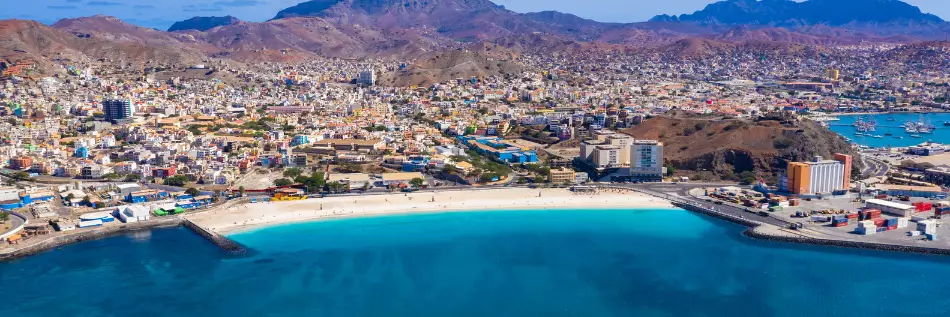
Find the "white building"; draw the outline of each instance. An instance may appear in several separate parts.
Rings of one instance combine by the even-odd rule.
[[[19,191],[17,188],[9,187],[3,187],[5,188],[0,188],[0,202],[5,201],[18,200],[20,199],[19,195]]]
[[[871,208],[878,209],[885,213],[902,217],[908,217],[912,216],[914,212],[914,206],[884,200],[876,199],[867,199],[866,202],[866,207]]]
[[[120,207],[117,211],[117,215],[119,219],[123,222],[127,223],[131,223],[141,221],[146,221],[150,219],[149,211],[147,208],[141,205],[131,205],[129,206],[124,206]]]
[[[365,70],[360,72],[357,80],[357,84],[366,85],[375,85],[376,79],[375,72],[372,70]]]
[[[662,143],[656,140],[636,140],[630,147],[630,167],[629,172],[631,177],[638,178],[662,178],[664,171],[664,148]]]

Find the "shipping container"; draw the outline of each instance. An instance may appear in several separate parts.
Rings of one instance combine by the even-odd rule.
[[[930,202],[916,202],[912,204],[917,212],[924,212],[929,211],[933,209],[933,204]]]
[[[889,196],[885,194],[880,194],[874,197],[877,199],[885,199]]]
[[[870,226],[871,227],[866,227],[858,228],[855,232],[862,235],[874,235],[872,234],[876,233],[876,227]]]
[[[859,215],[856,213],[850,213],[845,216],[849,219],[857,219]]]
[[[877,232],[885,232],[889,229],[886,227],[878,227],[877,230]]]
[[[906,218],[898,218],[897,227],[900,228],[904,228],[908,227],[909,223],[908,219]]]

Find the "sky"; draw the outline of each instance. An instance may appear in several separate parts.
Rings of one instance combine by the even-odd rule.
[[[3,0],[6,4],[0,12],[0,19],[24,19],[35,20],[45,23],[52,23],[63,18],[71,18],[101,14],[115,16],[129,23],[166,30],[172,23],[195,16],[218,16],[231,15],[247,21],[265,21],[273,17],[280,10],[294,5],[304,0],[100,0]],[[692,13],[717,0],[493,0],[498,4],[503,5],[516,12],[528,12],[554,10],[577,15],[582,17],[604,22],[641,22],[659,14],[675,14]],[[950,20],[950,0],[904,0],[909,3],[920,7],[922,11],[935,14],[946,20]]]

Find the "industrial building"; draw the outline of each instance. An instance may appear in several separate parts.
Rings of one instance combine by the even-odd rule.
[[[903,204],[885,200],[877,199],[867,199],[866,202],[866,207],[870,208],[877,209],[885,213],[901,217],[908,217],[912,216],[915,210],[915,206],[907,205]]]
[[[851,156],[842,154],[835,154],[836,160],[825,160],[819,156],[810,162],[789,162],[787,170],[787,191],[798,194],[812,194],[831,193],[837,191],[846,190],[850,189],[850,176]]]
[[[488,156],[498,161],[506,163],[534,163],[538,162],[537,153],[533,150],[510,141],[495,137],[467,136],[461,136],[457,137],[458,143],[466,146],[480,154]]]

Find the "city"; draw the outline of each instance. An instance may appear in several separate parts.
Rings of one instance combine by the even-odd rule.
[[[755,21],[769,17],[768,3],[728,0],[711,4],[692,15],[659,15],[644,23],[602,23],[559,12],[517,13],[486,0],[417,2],[344,0],[304,2],[280,11],[272,21],[250,22],[231,17],[196,17],[175,23],[167,32],[102,15],[63,19],[49,25],[27,20],[0,20],[0,163],[0,262],[40,261],[95,244],[134,243],[109,250],[124,252],[163,241],[209,240],[221,254],[210,263],[247,261],[280,273],[290,254],[314,255],[302,267],[346,271],[320,281],[328,285],[350,277],[367,284],[343,284],[362,296],[373,293],[357,286],[378,283],[398,295],[405,285],[378,282],[418,273],[381,273],[362,266],[439,271],[451,261],[476,263],[471,267],[506,275],[529,266],[565,268],[545,262],[568,249],[541,247],[550,241],[582,241],[585,250],[612,250],[585,260],[632,257],[624,263],[665,256],[663,251],[701,247],[732,254],[776,249],[822,253],[828,247],[912,256],[950,255],[950,229],[941,222],[950,208],[950,43],[940,40],[945,21],[901,1],[889,0],[875,8],[884,12],[889,4],[917,11],[882,22],[855,14],[845,24],[831,18],[803,16],[766,23],[734,22],[720,6],[738,6]],[[129,264],[163,272],[172,263],[155,264],[145,257]],[[497,247],[520,239],[533,242],[508,255]],[[350,252],[343,265],[318,262],[338,252]],[[427,294],[451,304],[440,315],[473,305]],[[489,258],[461,258],[480,248],[498,253]],[[358,262],[363,248],[373,255],[372,265]],[[830,0],[813,0],[783,5],[792,6],[819,5]],[[325,314],[356,315],[367,311],[340,309]],[[490,288],[496,292],[519,287],[499,282]],[[390,310],[420,316],[419,309],[400,310],[387,303]],[[894,29],[883,31],[869,25],[887,22]],[[451,271],[472,280],[496,279]],[[410,259],[411,252],[427,253],[427,260]],[[593,261],[594,271],[616,269]],[[584,268],[570,267],[568,275],[586,273]],[[312,294],[313,289],[301,286],[294,294]],[[625,240],[625,247],[597,241]],[[645,241],[657,247],[631,250]],[[250,277],[247,267],[228,267]],[[546,314],[533,306],[526,315]],[[413,297],[419,307],[432,304]],[[340,303],[320,300],[328,308]]]

